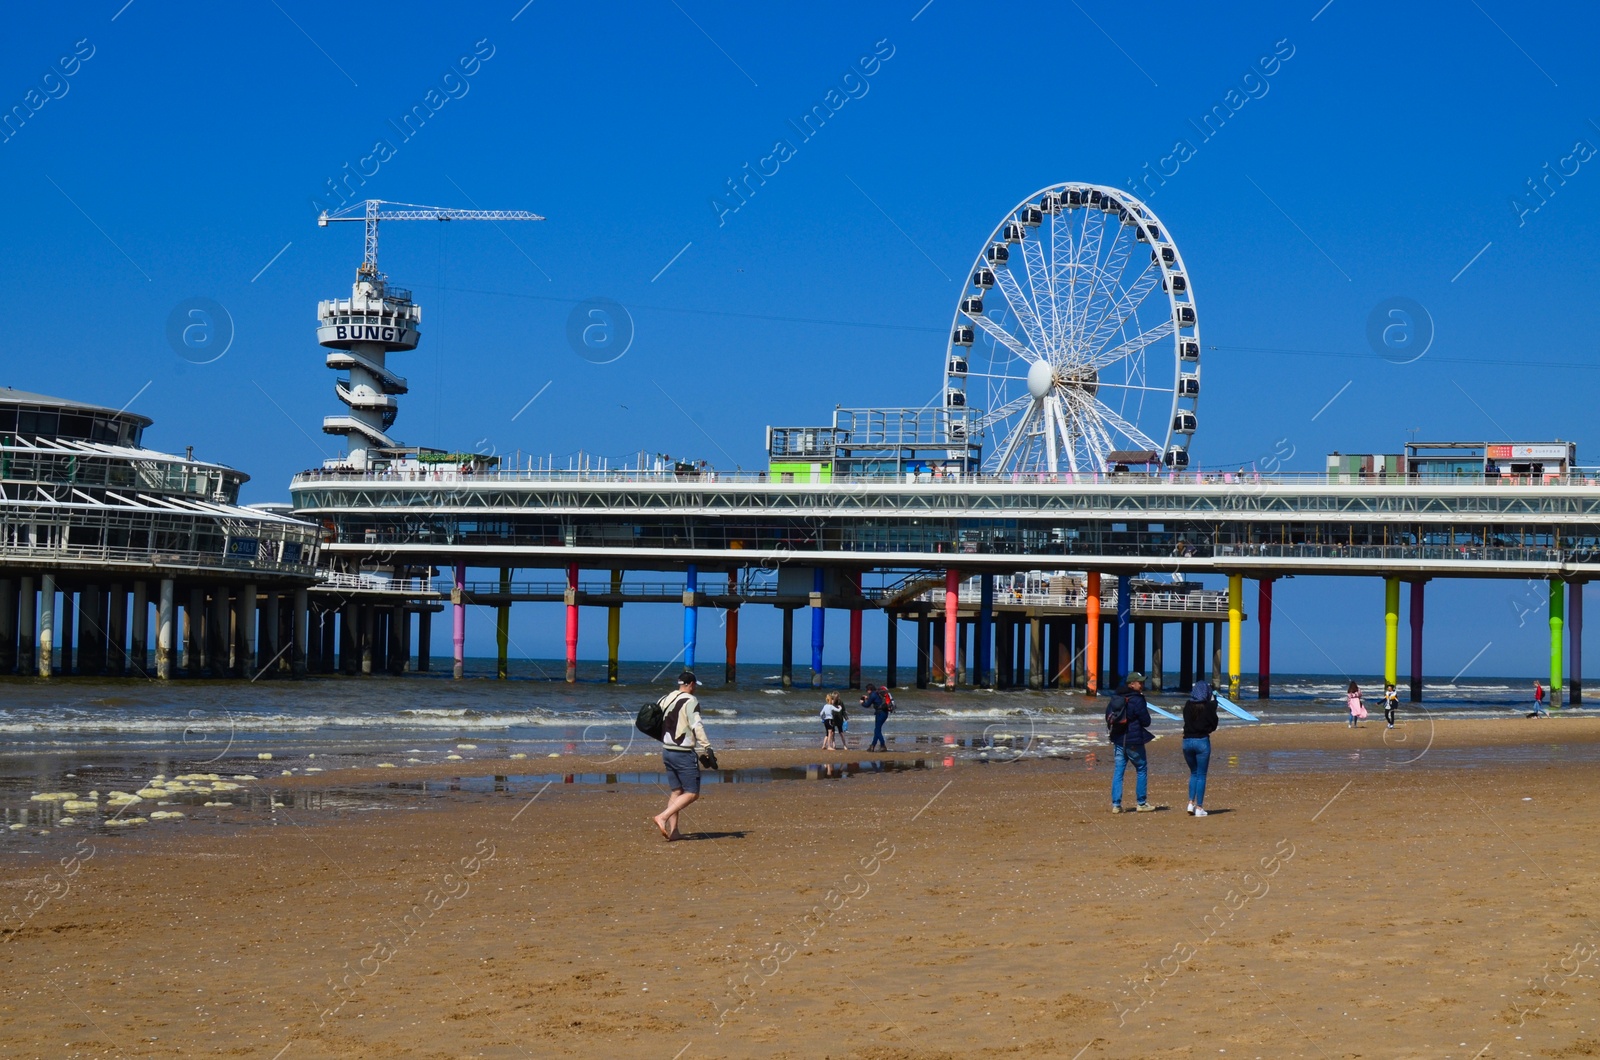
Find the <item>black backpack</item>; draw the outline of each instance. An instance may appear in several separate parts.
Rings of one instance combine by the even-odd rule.
[[[1108,730],[1114,733],[1121,729],[1125,730],[1129,722],[1128,703],[1126,697],[1120,694],[1113,694],[1108,704],[1105,714],[1105,719]]]
[[[667,711],[662,705],[669,696],[663,696],[661,700],[646,704],[639,709],[636,719],[636,728],[642,733],[658,741],[663,740],[667,722]],[[684,700],[680,700],[675,706],[681,706]]]

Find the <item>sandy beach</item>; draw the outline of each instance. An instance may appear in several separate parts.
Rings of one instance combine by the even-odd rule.
[[[722,756],[728,770],[899,758],[925,768],[756,783],[712,783],[683,819],[688,841],[666,844],[648,821],[664,797],[651,783],[536,784],[379,803],[364,812],[282,808],[267,822],[223,832],[181,825],[73,835],[75,843],[5,861],[0,907],[13,909],[0,949],[8,989],[0,1001],[0,1054],[19,1057],[644,1057],[737,1056],[923,1058],[950,1056],[1524,1057],[1600,1055],[1600,915],[1591,910],[1600,862],[1592,805],[1600,793],[1600,718],[1441,720],[1411,715],[1401,730],[1307,722],[1219,732],[1204,820],[1183,813],[1187,776],[1175,737],[1152,744],[1152,814],[1109,814],[1109,753],[1054,760],[945,760],[936,746],[882,756],[736,748]],[[452,776],[447,767],[343,771],[342,790]],[[579,773],[653,769],[652,755],[615,762],[565,758],[556,769]],[[546,762],[478,762],[471,775],[528,774]],[[327,777],[271,778],[272,791],[331,784]]]

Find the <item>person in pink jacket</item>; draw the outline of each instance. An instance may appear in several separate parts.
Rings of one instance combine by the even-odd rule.
[[[1349,727],[1353,728],[1357,727],[1358,720],[1366,715],[1366,711],[1362,704],[1360,691],[1356,682],[1352,680],[1349,684],[1347,692],[1347,705],[1349,713]]]

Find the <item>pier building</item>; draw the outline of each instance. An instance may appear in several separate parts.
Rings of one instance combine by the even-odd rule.
[[[983,243],[958,297],[937,398],[928,409],[836,409],[828,426],[769,428],[767,471],[729,473],[685,463],[663,470],[513,469],[395,442],[390,398],[378,408],[373,372],[351,361],[339,400],[369,411],[359,426],[329,421],[349,439],[349,454],[292,478],[293,513],[323,527],[323,556],[339,576],[417,589],[416,606],[450,600],[455,674],[462,673],[467,605],[496,606],[502,675],[509,609],[515,601],[560,599],[566,606],[567,680],[576,680],[579,619],[583,607],[607,609],[609,676],[615,677],[622,605],[653,600],[682,605],[684,663],[696,662],[701,607],[723,610],[729,676],[735,668],[740,607],[765,603],[783,611],[784,678],[791,681],[795,612],[810,611],[812,682],[821,680],[825,609],[849,611],[849,680],[859,684],[863,611],[888,613],[890,682],[897,680],[900,623],[914,623],[918,682],[1081,687],[1090,695],[1134,669],[1165,669],[1166,625],[1177,623],[1180,689],[1201,672],[1210,631],[1212,676],[1238,690],[1247,580],[1254,581],[1261,696],[1269,694],[1273,585],[1283,577],[1332,576],[1381,579],[1383,608],[1372,620],[1385,680],[1397,680],[1402,583],[1408,596],[1413,701],[1422,698],[1424,586],[1434,578],[1516,578],[1548,593],[1552,691],[1581,696],[1582,585],[1600,574],[1600,489],[1567,442],[1496,446],[1413,442],[1402,455],[1331,459],[1326,471],[1303,475],[1190,470],[1201,382],[1198,306],[1193,275],[1165,224],[1126,190],[1069,182],[1036,191],[1008,212]],[[339,642],[353,647],[374,628],[369,604],[341,612]],[[406,606],[390,607],[391,656],[412,644]],[[1192,588],[1194,578],[1226,578],[1225,594]],[[517,581],[517,572],[560,572],[555,582]],[[428,658],[427,627],[418,631],[416,658]],[[318,335],[341,354],[353,340]]]
[[[0,389],[0,672],[47,677],[58,674],[254,676],[264,664],[290,672],[303,671],[307,592],[317,578],[318,529],[283,513],[239,506],[239,489],[249,476],[223,465],[146,448],[143,437],[152,420],[136,413],[10,389]]]

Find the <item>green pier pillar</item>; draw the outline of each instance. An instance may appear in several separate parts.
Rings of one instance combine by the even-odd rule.
[[[1565,612],[1565,583],[1559,578],[1552,578],[1549,582],[1550,673],[1549,690],[1549,705],[1556,710],[1562,706],[1563,642]]]

